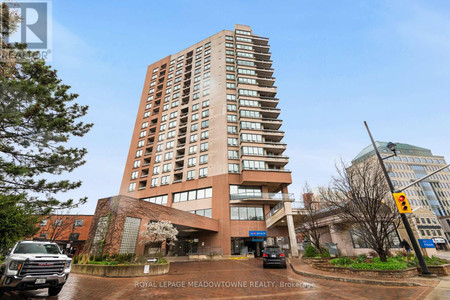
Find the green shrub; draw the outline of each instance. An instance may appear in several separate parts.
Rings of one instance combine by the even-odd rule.
[[[79,260],[80,257],[77,255],[75,255],[72,260],[72,264],[78,264]]]
[[[331,256],[328,250],[326,249],[322,251],[319,255],[321,258],[330,258]]]
[[[340,258],[333,259],[329,262],[332,264],[340,266],[348,266],[355,262],[354,261],[347,257],[338,257]]]
[[[365,263],[367,259],[367,256],[364,254],[359,255],[356,259],[356,262],[359,263]]]
[[[91,261],[89,262],[88,263],[88,264],[99,265],[118,265],[118,262],[114,261]]]
[[[305,250],[305,254],[302,256],[307,257],[316,257],[318,255],[317,251],[312,245],[308,245],[308,246]]]

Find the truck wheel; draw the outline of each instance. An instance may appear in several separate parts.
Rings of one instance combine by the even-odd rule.
[[[55,296],[59,294],[63,287],[64,286],[58,286],[56,287],[50,287],[48,290],[49,297],[50,296]]]

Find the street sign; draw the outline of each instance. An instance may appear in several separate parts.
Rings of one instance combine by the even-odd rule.
[[[420,239],[418,240],[421,248],[435,248],[435,245],[432,239]]]
[[[157,262],[158,260],[159,259],[154,257],[153,258],[149,258],[148,257],[147,262]]]
[[[144,265],[144,274],[148,274],[149,273],[150,267],[149,265]]]
[[[249,231],[249,236],[251,237],[255,236],[256,237],[266,237],[267,235],[267,231]]]

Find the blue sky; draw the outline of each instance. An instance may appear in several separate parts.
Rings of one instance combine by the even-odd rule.
[[[431,149],[433,153],[450,157],[450,83],[450,1],[276,1],[248,1],[54,1],[52,5],[53,15],[53,65],[59,72],[59,76],[79,94],[78,102],[91,106],[87,120],[96,124],[86,137],[71,142],[88,148],[87,164],[66,177],[73,179],[81,179],[84,183],[81,188],[61,196],[61,198],[89,196],[89,202],[80,209],[79,213],[93,213],[97,199],[118,194],[147,65],[168,55],[179,51],[223,29],[233,29],[235,23],[250,25],[256,34],[270,38],[271,49],[282,119],[290,162],[287,167],[292,170],[293,183],[289,189],[298,197],[305,181],[314,186],[328,183],[335,170],[334,165],[341,157],[349,161],[370,142],[362,122],[367,120],[377,140],[404,142]]]

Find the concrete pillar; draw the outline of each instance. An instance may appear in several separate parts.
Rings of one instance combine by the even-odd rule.
[[[287,214],[289,215],[286,215],[290,244],[291,253],[292,257],[298,257],[299,255],[298,247],[297,242],[294,225],[292,214]]]

